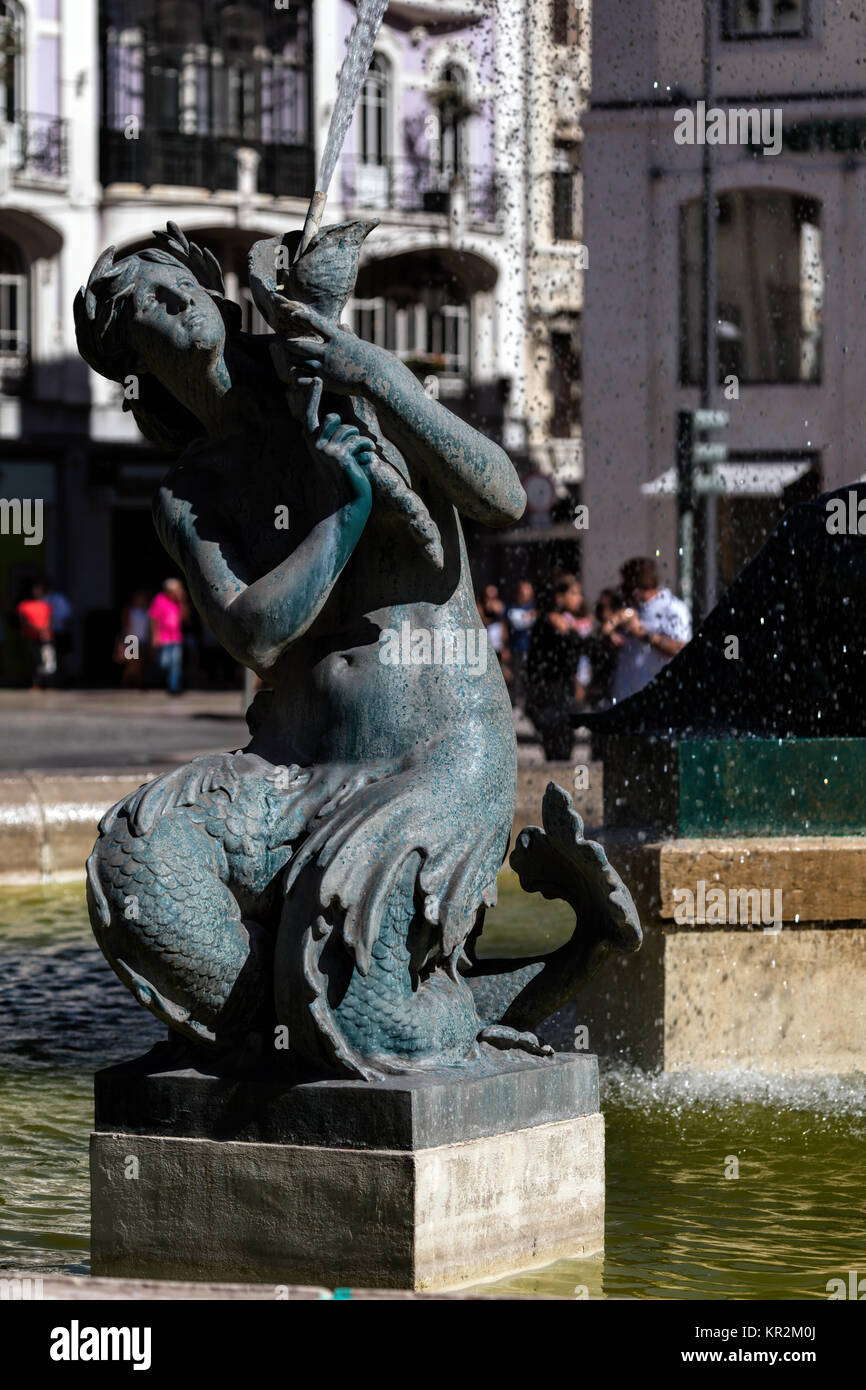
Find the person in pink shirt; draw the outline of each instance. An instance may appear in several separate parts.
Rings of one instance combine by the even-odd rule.
[[[183,621],[185,602],[185,591],[182,582],[176,578],[165,579],[161,592],[153,600],[148,611],[151,633],[151,644],[160,667],[165,672],[167,690],[170,695],[179,695],[181,691],[183,652]]]

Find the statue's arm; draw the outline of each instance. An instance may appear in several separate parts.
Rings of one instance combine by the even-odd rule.
[[[526,503],[525,494],[514,466],[501,448],[428,395],[413,373],[398,358],[392,358],[392,372],[384,389],[382,375],[376,374],[363,388],[363,393],[372,399],[384,431],[405,454],[418,460],[430,479],[449,499],[462,514],[488,525],[507,525],[521,519]]]
[[[385,432],[404,453],[418,460],[436,486],[467,516],[489,525],[507,525],[522,517],[526,499],[516,471],[504,450],[432,399],[411,371],[394,355],[361,339],[306,306],[298,305],[292,319],[299,333],[316,333],[318,338],[302,337],[280,340],[278,369],[285,380],[291,368],[320,375],[329,390],[364,395],[373,402]]]
[[[321,610],[360,537],[372,506],[370,488],[363,464],[355,463],[356,453],[342,464],[353,491],[348,500],[311,528],[292,554],[262,577],[247,584],[241,576],[249,570],[248,557],[235,553],[225,530],[224,520],[207,507],[207,479],[175,487],[170,476],[161,488],[154,502],[154,521],[163,544],[183,570],[193,601],[221,644],[238,661],[266,677],[286,649],[307,631]],[[352,446],[363,453],[362,444]]]

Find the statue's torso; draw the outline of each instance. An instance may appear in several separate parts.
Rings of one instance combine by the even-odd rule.
[[[357,546],[317,618],[268,673],[274,694],[269,713],[250,748],[278,762],[364,761],[405,756],[425,741],[445,738],[482,742],[511,764],[516,750],[507,690],[476,608],[460,521],[452,505],[428,489],[423,496],[443,538],[444,566],[436,570],[405,523],[375,502]],[[254,445],[228,450],[224,444],[191,456],[175,474],[187,496],[204,498],[237,576],[247,585],[267,574],[297,548],[315,525],[332,511],[340,495],[321,481],[299,438],[281,440],[279,450]]]

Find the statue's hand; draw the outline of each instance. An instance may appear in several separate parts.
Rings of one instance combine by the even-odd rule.
[[[292,336],[283,337],[271,350],[278,373],[284,381],[292,368],[315,373],[322,378],[325,389],[331,392],[368,395],[371,386],[385,374],[390,377],[403,366],[392,354],[358,337],[345,326],[335,323],[308,306],[297,303],[292,305],[287,326]]]
[[[293,368],[286,368],[284,358],[275,354],[275,347],[271,346],[271,353],[280,374],[286,385],[286,399],[293,416],[305,429],[308,435],[314,435],[319,429],[319,409],[323,388],[321,377],[302,375]]]
[[[308,444],[314,456],[337,466],[348,482],[352,492],[353,501],[366,505],[368,512],[372,502],[372,493],[367,469],[374,457],[374,443],[369,437],[361,434],[355,425],[343,423],[338,414],[328,414],[318,432],[308,438]]]

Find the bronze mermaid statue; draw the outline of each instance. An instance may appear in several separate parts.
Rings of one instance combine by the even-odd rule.
[[[577,916],[572,940],[550,956],[490,961],[476,950],[508,846],[515,804],[516,744],[507,690],[476,610],[460,516],[497,527],[517,521],[526,501],[516,472],[503,450],[430,397],[405,363],[340,325],[371,222],[325,227],[298,257],[299,233],[257,242],[250,252],[250,285],[272,333],[245,334],[238,306],[226,298],[219,265],[170,222],[151,247],[121,259],[105,251],[74,302],[79,349],[91,368],[120,383],[142,433],[176,455],[154,501],[154,524],[202,616],[226,650],[264,682],[248,713],[250,742],[239,751],[202,757],[139,788],[105,814],[88,867],[88,903],[94,931],[107,960],[138,1000],[208,1061],[288,1037],[287,1056],[297,1075],[365,1078],[444,1067],[487,1069],[529,1059],[543,1066],[550,1053],[533,1031],[595,971],[609,950],[636,950],[642,936],[632,898],[598,845],[586,840],[566,793],[551,783],[544,799],[542,827],[522,831],[511,859],[524,889],[568,900]]]

